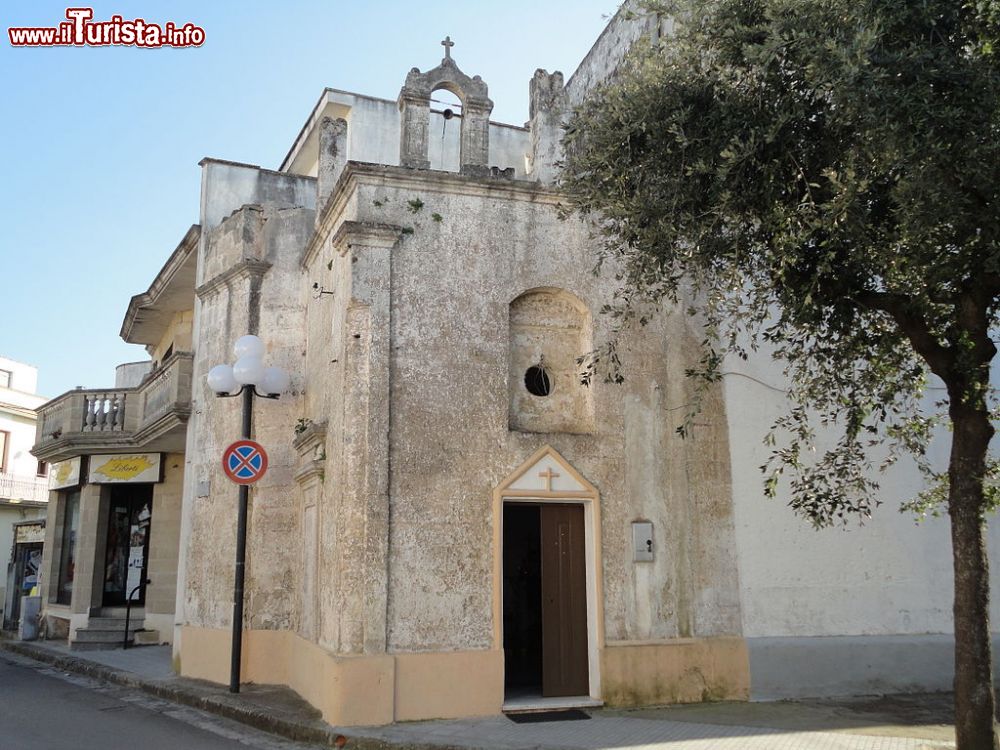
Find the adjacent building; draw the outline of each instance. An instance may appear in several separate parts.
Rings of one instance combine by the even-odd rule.
[[[0,605],[5,626],[16,627],[19,596],[31,590],[21,590],[25,576],[16,576],[14,552],[16,522],[45,517],[48,497],[47,484],[48,465],[30,454],[35,439],[37,408],[47,400],[37,394],[37,369],[33,366],[0,356],[0,558],[4,563],[4,574],[0,581]],[[28,584],[33,583],[29,575]]]
[[[152,361],[119,366],[113,388],[72,390],[45,404],[40,410],[34,455],[51,464],[50,497],[41,590],[47,635],[66,638],[73,649],[120,645],[125,638],[125,605],[133,606],[132,625],[143,642],[171,643],[173,637],[186,428],[191,409],[191,325],[194,296],[193,273],[199,228],[190,228],[146,292],[131,298],[120,333],[126,342],[145,345]]]

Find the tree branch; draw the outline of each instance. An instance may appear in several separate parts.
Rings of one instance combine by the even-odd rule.
[[[1000,273],[983,273],[977,274],[975,282],[975,288],[977,292],[977,297],[981,303],[986,304],[1000,295]]]
[[[889,314],[907,337],[917,353],[926,361],[932,372],[948,382],[949,378],[949,371],[954,360],[954,353],[950,348],[940,344],[930,331],[925,319],[912,311],[912,298],[903,294],[884,292],[864,291],[854,296],[856,300],[862,306]]]

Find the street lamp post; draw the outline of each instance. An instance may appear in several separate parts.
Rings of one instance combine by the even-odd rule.
[[[242,395],[242,440],[251,439],[254,396],[276,400],[289,386],[290,378],[285,371],[277,367],[265,367],[263,362],[264,344],[257,336],[247,335],[237,340],[234,349],[237,359],[233,365],[221,364],[211,368],[207,376],[208,385],[218,397],[234,397]],[[247,519],[249,486],[245,484],[239,484],[239,493],[232,633],[230,681],[229,689],[230,693],[239,693],[242,643]]]

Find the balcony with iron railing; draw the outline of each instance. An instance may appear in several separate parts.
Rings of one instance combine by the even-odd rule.
[[[0,502],[22,503],[27,502],[46,502],[48,498],[48,481],[46,477],[27,476],[0,472]]]
[[[153,452],[183,451],[187,419],[190,414],[193,356],[186,352],[178,352],[169,357],[137,387],[114,389],[76,389],[50,401],[39,408],[35,444],[31,452],[42,461],[58,461],[85,453],[142,450]]]

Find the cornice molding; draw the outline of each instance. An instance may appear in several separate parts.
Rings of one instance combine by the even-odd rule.
[[[196,288],[195,293],[199,299],[203,299],[216,293],[231,282],[238,279],[254,277],[262,277],[272,266],[271,262],[255,259],[244,259]]]
[[[395,246],[399,239],[403,234],[403,228],[395,225],[367,222],[344,221],[338,228],[331,240],[332,247],[343,257],[355,245],[367,247],[384,248],[390,249]]]
[[[378,185],[406,190],[512,200],[546,204],[556,207],[566,200],[565,192],[534,181],[487,176],[479,176],[436,170],[415,169],[404,167],[349,161],[343,171],[325,205],[317,207],[318,219],[316,228],[307,244],[300,262],[301,267],[308,268],[339,221],[350,197],[360,185]]]

